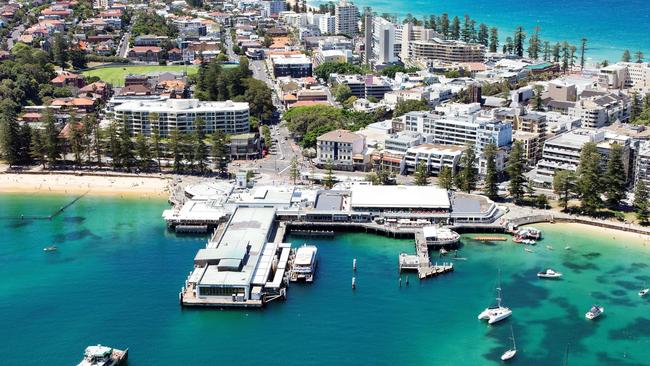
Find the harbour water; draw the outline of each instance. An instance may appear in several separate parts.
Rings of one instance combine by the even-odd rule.
[[[531,254],[509,241],[488,244],[471,240],[474,235],[464,235],[459,255],[468,259],[456,262],[456,272],[420,282],[413,273],[399,288],[398,253],[414,251],[414,242],[358,233],[339,234],[333,238],[308,239],[318,247],[319,264],[314,284],[290,286],[287,301],[274,303],[262,310],[182,310],[176,298],[197,251],[206,241],[200,236],[178,236],[167,233],[159,213],[168,206],[163,200],[134,200],[104,197],[85,197],[52,220],[19,220],[20,215],[48,215],[73,197],[4,195],[0,197],[0,310],[2,365],[71,365],[79,361],[85,345],[100,343],[130,349],[129,365],[162,365],[236,363],[240,365],[267,364],[308,365],[396,365],[497,365],[500,354],[509,348],[510,323],[513,327],[519,351],[512,365],[561,365],[569,345],[569,365],[649,365],[646,352],[650,341],[650,298],[640,298],[636,292],[650,283],[650,243],[630,235],[581,226],[539,225],[545,236]],[[502,273],[503,302],[514,310],[513,317],[494,327],[476,319],[477,314],[493,302],[498,270]],[[538,280],[535,273],[548,267],[564,273],[563,280]],[[605,314],[596,321],[586,321],[584,314],[594,302],[605,307]],[[356,291],[351,291],[352,259],[357,258]],[[303,244],[305,238],[288,237],[296,245]],[[56,252],[43,252],[44,246],[57,245]]]
[[[556,42],[565,40],[579,47],[581,38],[586,37],[588,41],[588,57],[595,61],[606,59],[612,62],[619,61],[624,50],[628,48],[633,55],[636,50],[642,50],[646,56],[650,56],[650,45],[647,31],[650,27],[650,4],[645,0],[620,1],[616,0],[576,1],[550,0],[523,0],[519,1],[499,0],[460,0],[442,1],[420,0],[397,1],[387,0],[354,0],[355,5],[360,7],[371,6],[377,14],[388,13],[403,17],[408,13],[418,17],[434,14],[439,15],[446,12],[452,17],[456,14],[461,19],[466,13],[476,20],[499,28],[502,40],[511,35],[518,25],[523,25],[530,35],[536,25],[541,28],[541,39]],[[326,1],[309,1],[315,6]]]

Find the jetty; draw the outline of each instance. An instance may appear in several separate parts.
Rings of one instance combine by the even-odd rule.
[[[471,238],[476,241],[507,241],[508,239],[507,237],[497,236],[478,236]]]
[[[428,246],[422,230],[418,230],[415,235],[416,254],[414,255],[403,253],[399,254],[399,268],[400,272],[408,270],[417,270],[419,279],[425,279],[454,271],[454,264],[451,262],[445,262],[441,264],[436,263],[432,264],[430,259]]]

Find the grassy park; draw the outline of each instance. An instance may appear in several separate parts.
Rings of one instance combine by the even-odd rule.
[[[155,65],[149,65],[135,66],[122,65],[118,66],[104,67],[85,71],[81,73],[86,76],[97,76],[103,81],[107,82],[117,87],[123,86],[125,76],[131,74],[145,74],[155,72],[176,72],[185,71],[189,75],[195,74],[198,70],[198,66],[188,65],[173,65],[169,66]]]

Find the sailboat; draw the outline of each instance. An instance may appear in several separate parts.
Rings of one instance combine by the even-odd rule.
[[[496,302],[497,300],[497,306],[488,307],[478,315],[478,320],[488,320],[488,324],[493,324],[507,318],[512,315],[512,311],[510,308],[502,306],[501,301],[500,272],[499,270],[499,286],[496,288],[497,292]]]
[[[508,350],[501,355],[501,359],[502,361],[506,361],[511,359],[516,355],[517,351],[515,340],[514,333],[512,326],[511,327],[511,336],[513,344],[513,348]]]

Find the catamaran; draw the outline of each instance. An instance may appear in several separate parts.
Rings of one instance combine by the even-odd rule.
[[[501,359],[502,361],[506,361],[511,359],[516,355],[517,351],[515,340],[514,333],[512,326],[511,327],[511,336],[513,344],[513,348],[508,350],[502,354]]]
[[[90,346],[85,349],[83,360],[76,366],[117,366],[122,364],[128,359],[128,349],[124,350],[120,350],[100,345],[95,346]]]
[[[496,288],[497,292],[497,298],[496,296],[497,305],[487,308],[478,315],[478,320],[488,320],[488,324],[493,324],[507,318],[512,314],[512,310],[510,308],[502,306],[501,301],[501,294],[500,279],[499,282],[499,287]]]

